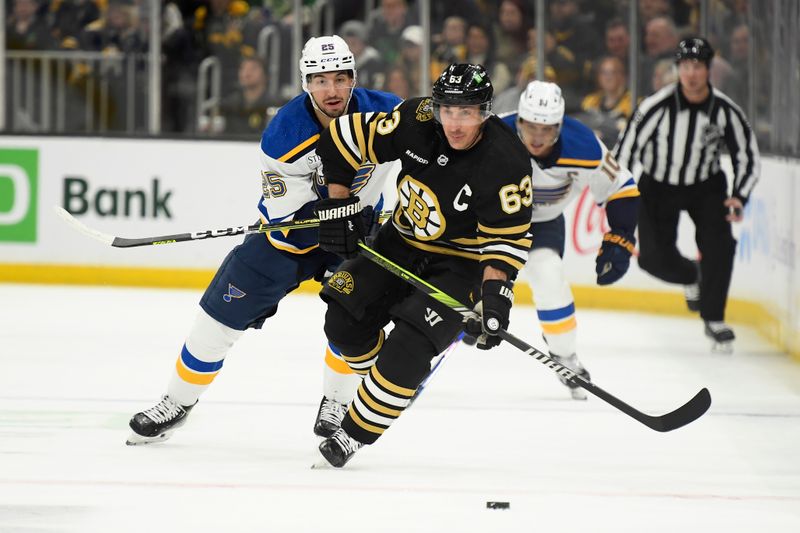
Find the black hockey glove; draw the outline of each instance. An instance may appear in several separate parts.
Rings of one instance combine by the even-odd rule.
[[[636,241],[634,236],[626,232],[616,232],[612,230],[604,235],[603,242],[596,259],[597,285],[609,285],[621,279],[627,271],[629,267],[630,258],[634,250]]]
[[[361,214],[362,209],[358,195],[344,199],[329,198],[318,201],[315,206],[314,210],[319,220],[319,243],[321,249],[338,255],[346,259],[354,258],[359,252],[358,242],[364,240],[364,226]]]
[[[480,349],[487,350],[499,345],[502,339],[498,335],[500,329],[506,329],[509,324],[509,316],[513,301],[512,282],[497,280],[485,280],[482,287],[482,298],[474,308],[477,318],[469,318],[464,326],[467,334],[477,338],[476,346]]]

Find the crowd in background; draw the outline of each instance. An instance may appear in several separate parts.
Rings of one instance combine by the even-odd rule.
[[[274,111],[293,95],[284,90],[271,91],[266,60],[258,56],[258,37],[263,28],[273,26],[279,30],[281,48],[280,83],[289,84],[298,69],[291,62],[293,2],[287,0],[171,0],[162,3],[162,132],[176,134],[259,135]],[[673,55],[681,36],[698,33],[700,16],[699,0],[547,0],[544,77],[562,86],[569,112],[590,124],[610,147],[634,108],[628,82],[630,32],[627,20],[629,1],[638,1],[640,27],[637,94],[639,99],[676,80]],[[494,112],[514,111],[522,88],[537,75],[537,35],[534,0],[435,0],[431,1],[430,76],[433,81],[450,62],[477,62],[487,67],[495,88]],[[101,53],[105,56],[147,54],[149,37],[148,0],[11,0],[6,7],[6,50],[72,50]],[[420,25],[417,6],[412,0],[376,0],[375,8],[366,13],[364,1],[333,0],[336,33],[346,40],[355,56],[360,86],[389,91],[403,98],[421,94],[422,48],[426,36]],[[708,37],[718,52],[711,69],[712,83],[740,103],[747,102],[750,28],[747,22],[748,0],[711,0]],[[197,116],[198,64],[208,56],[218,57],[221,67],[221,100],[208,116]],[[110,75],[91,64],[72,63],[68,78],[69,87],[85,107],[86,84],[93,77]],[[105,131],[123,130],[123,103],[112,102],[104,127]],[[304,1],[304,28],[310,29],[313,1]],[[80,130],[85,113],[78,111],[66,129]],[[147,86],[143,76],[133,97],[144,98]]]

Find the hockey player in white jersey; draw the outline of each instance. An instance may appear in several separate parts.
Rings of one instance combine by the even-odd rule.
[[[337,255],[319,249],[317,228],[250,235],[226,257],[200,301],[201,309],[172,370],[167,392],[156,406],[134,415],[129,424],[133,431],[127,443],[131,445],[163,441],[184,423],[189,412],[220,371],[229,350],[248,328],[260,328],[265,320],[276,313],[280,300],[306,280],[314,278],[320,280],[342,260]],[[354,57],[343,39],[335,35],[310,39],[304,46],[299,66],[304,92],[283,106],[263,133],[260,153],[262,193],[258,206],[261,220],[266,223],[312,218],[314,203],[327,196],[316,146],[321,133],[334,118],[347,114],[389,112],[402,100],[388,93],[357,88]],[[361,378],[352,372],[333,346],[328,345],[323,383],[324,396],[313,428],[316,434],[324,438],[336,432]],[[352,191],[377,212],[382,208],[382,191],[386,177],[396,178],[396,165],[370,165],[360,167]],[[372,224],[371,209],[367,208],[365,224]]]
[[[577,326],[573,294],[565,276],[562,261],[565,243],[565,208],[588,186],[598,204],[605,207],[610,231],[605,234],[596,262],[597,284],[604,285],[614,283],[626,273],[635,244],[634,232],[636,226],[639,192],[630,171],[620,166],[606,147],[591,130],[576,120],[564,116],[565,103],[559,87],[553,83],[534,81],[529,83],[520,97],[518,111],[501,118],[516,131],[533,158],[533,209],[532,224],[533,244],[525,270],[533,291],[538,316],[551,356],[560,363],[589,380],[589,374],[576,355],[576,338]],[[587,399],[584,390],[562,380],[575,399]]]

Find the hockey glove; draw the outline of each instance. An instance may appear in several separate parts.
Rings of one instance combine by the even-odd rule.
[[[318,201],[314,209],[319,221],[319,244],[321,249],[338,255],[346,259],[354,258],[359,251],[358,242],[364,240],[364,226],[361,214],[362,210],[358,196],[353,196],[345,199],[329,198]]]
[[[509,324],[509,316],[513,301],[513,294],[511,282],[499,280],[486,280],[482,287],[482,297],[474,309],[477,317],[467,319],[465,330],[467,334],[477,338],[476,344],[479,349],[488,350],[500,344],[501,339],[498,335],[500,329],[506,329]]]
[[[622,278],[627,271],[629,266],[630,258],[633,252],[636,241],[632,234],[625,232],[618,232],[610,231],[604,235],[603,241],[596,260],[597,285],[604,285],[612,284]]]

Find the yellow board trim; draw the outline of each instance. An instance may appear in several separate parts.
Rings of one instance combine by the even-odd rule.
[[[87,266],[64,264],[17,264],[0,264],[0,283],[18,283],[163,288],[178,289],[205,289],[213,278],[216,270],[206,269],[195,269],[98,266]],[[696,317],[687,311],[682,293],[677,291],[663,291],[572,286],[577,308],[600,309]],[[781,323],[780,319],[761,303],[729,298],[726,311],[726,320],[732,323],[745,324],[755,328],[766,339],[788,353],[796,362],[800,363],[800,333]],[[533,304],[532,291],[526,282],[518,282],[514,288],[516,304],[529,305]],[[301,284],[295,293],[319,294],[321,287],[318,282],[310,280]]]
[[[326,348],[325,363],[330,369],[339,374],[348,375],[353,374],[353,371],[346,362],[340,359],[328,348]]]
[[[283,162],[288,161],[292,157],[314,143],[320,138],[320,134],[315,134],[279,158],[278,157],[278,161]]]
[[[190,370],[184,366],[179,357],[176,363],[176,369],[179,376],[185,382],[196,385],[209,385],[215,378],[219,372],[218,371],[211,373],[197,373]]]
[[[601,160],[586,160],[570,158],[559,158],[556,163],[559,165],[576,166],[589,168],[593,168],[597,167],[601,164]]]

